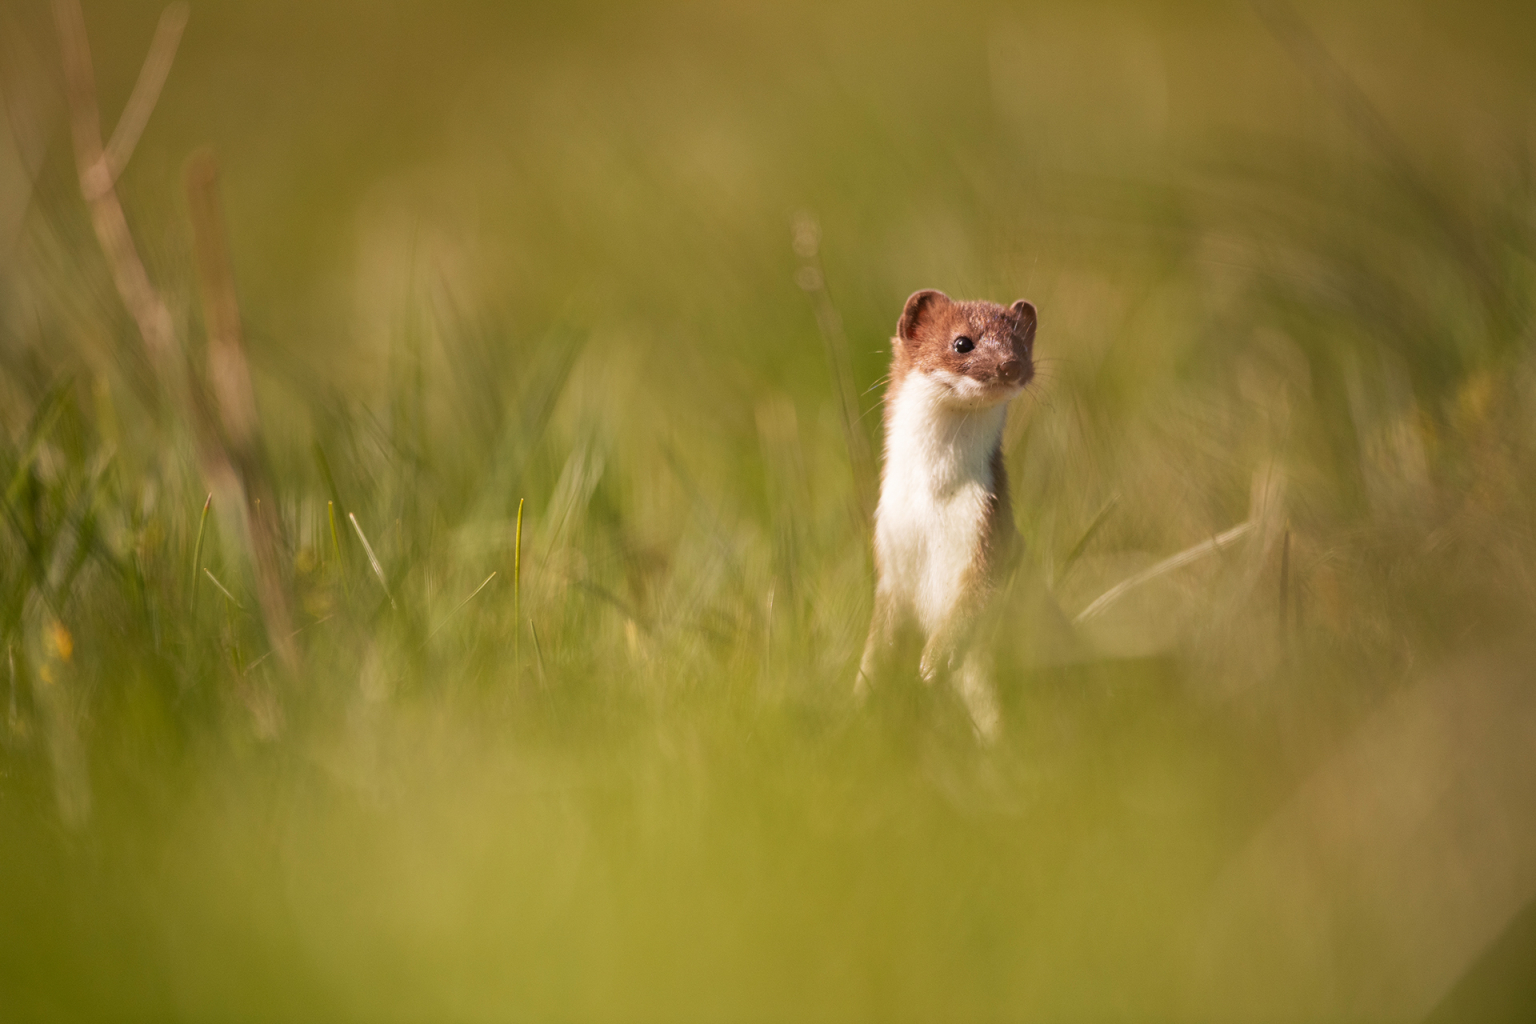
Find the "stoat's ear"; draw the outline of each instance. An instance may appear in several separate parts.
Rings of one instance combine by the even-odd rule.
[[[1010,309],[1018,319],[1017,336],[1026,344],[1031,342],[1035,334],[1037,323],[1037,312],[1035,307],[1030,301],[1020,299],[1011,305]]]
[[[914,341],[918,330],[924,322],[929,321],[938,312],[949,305],[950,299],[943,293],[936,290],[922,290],[914,293],[908,298],[898,324],[898,337],[905,342]]]

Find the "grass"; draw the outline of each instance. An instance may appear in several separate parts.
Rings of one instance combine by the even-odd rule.
[[[113,283],[77,184],[51,11],[26,3],[0,17],[9,144],[0,144],[0,641],[7,649],[0,747],[0,1002],[8,1019],[729,1020],[1474,1019],[1489,1006],[1528,1007],[1532,841],[1529,672],[1536,467],[1530,14],[1516,5],[1290,8],[1197,3],[1074,7],[785,5],[763,10],[656,5],[527,10],[339,3],[194,7],[159,100],[115,188],[192,386],[153,362]],[[1027,554],[996,634],[1003,735],[981,747],[953,695],[917,684],[851,699],[872,590],[867,521],[887,339],[906,294],[927,287],[1040,306],[1040,381],[1010,414],[1007,459]],[[128,98],[161,11],[138,1],[85,9],[106,130]],[[247,439],[229,419],[228,345],[247,361],[257,423]]]

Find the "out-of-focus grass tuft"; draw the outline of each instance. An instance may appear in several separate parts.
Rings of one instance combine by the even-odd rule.
[[[78,189],[52,13],[40,2],[0,13],[0,465],[0,1004],[7,1019],[1299,1019],[1452,1020],[1530,1001],[1512,977],[1528,958],[1536,869],[1530,635],[1536,591],[1536,248],[1529,125],[1536,15],[1517,6],[990,5],[425,7],[339,3],[195,5],[166,87],[117,189],[149,276],[166,300],[190,387],[216,390],[181,169],[198,146],[216,151],[260,432],[244,472],[267,479],[296,669],[287,669],[261,592],[260,513],[219,498],[202,433],[125,313]],[[1005,727],[994,746],[978,745],[954,696],[916,683],[851,700],[872,585],[861,448],[876,445],[887,340],[903,297],[918,287],[1040,306],[1039,380],[1011,413],[1007,456],[1026,553],[995,638]],[[106,129],[127,97],[160,10],[138,0],[86,8]]]

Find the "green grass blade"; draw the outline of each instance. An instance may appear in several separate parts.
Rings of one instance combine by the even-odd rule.
[[[1055,584],[1059,585],[1067,576],[1094,537],[1107,520],[1110,514],[1119,503],[1120,497],[1117,493],[1104,504],[1064,560],[1060,573],[1056,577]]]
[[[243,607],[228,589],[205,567],[201,570],[223,595],[231,605],[240,610],[245,611]]]
[[[209,515],[213,495],[209,491],[202,509],[195,544],[192,569],[192,581],[189,612],[195,614],[197,603],[198,590],[197,581],[197,575],[201,567],[201,557],[205,536],[205,530]]]
[[[514,623],[521,623],[520,581],[521,577],[520,568],[522,540],[523,516],[525,499],[520,497],[517,511],[514,550]],[[514,658],[520,665],[520,628],[514,630]]]
[[[371,545],[356,518],[355,514],[349,512],[348,517],[363,546],[372,569],[392,607],[397,606],[386,579],[383,568]]]

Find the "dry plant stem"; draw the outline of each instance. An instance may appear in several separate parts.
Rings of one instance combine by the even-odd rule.
[[[257,421],[253,390],[243,348],[242,330],[229,252],[227,233],[218,192],[218,167],[212,155],[202,151],[189,162],[186,186],[192,217],[196,255],[208,336],[208,372],[222,428],[230,449],[238,457],[255,450]]]
[[[200,465],[210,490],[244,512],[247,498],[259,502],[265,487],[250,488],[259,479],[252,459],[255,419],[246,375],[242,400],[239,385],[219,378],[236,379],[244,372],[244,357],[238,353],[238,310],[233,304],[232,284],[216,304],[220,321],[210,314],[210,322],[226,328],[233,316],[235,356],[231,357],[227,344],[214,360],[215,394],[221,404],[219,419],[243,428],[229,438],[240,446],[234,459],[213,425],[214,417],[200,388],[182,389],[177,364],[177,349],[171,314],[139,258],[114,182],[128,159],[166,76],[185,22],[185,10],[167,10],[110,152],[102,146],[100,116],[86,26],[78,0],[54,0],[53,8],[62,51],[75,154],[82,194],[90,209],[93,227],[119,294],[135,321],[163,394],[187,397],[196,438]],[[282,663],[291,670],[296,667],[287,601],[276,566],[275,521],[269,521],[275,503],[266,501],[267,515],[242,516],[250,541],[265,624]],[[222,258],[227,270],[221,220],[213,232],[198,230],[199,265]],[[228,410],[221,407],[227,396],[233,404]],[[232,359],[238,361],[238,370],[227,369]],[[194,222],[198,221],[198,203],[194,198]]]
[[[233,467],[244,498],[259,601],[268,637],[281,664],[290,671],[297,668],[297,653],[292,641],[292,619],[282,566],[280,530],[273,493],[261,456],[254,396],[242,342],[240,318],[218,190],[217,165],[209,154],[198,154],[189,165],[187,185],[208,336],[208,372],[224,444],[213,444],[220,432],[207,422],[201,424],[209,462],[216,464],[218,473]],[[198,419],[210,418],[199,402]]]
[[[1228,547],[1249,533],[1255,526],[1254,520],[1248,520],[1209,539],[1184,550],[1115,585],[1081,611],[1074,619],[1074,623],[1082,623],[1100,614],[1131,590],[1153,579]]]
[[[131,157],[167,78],[189,16],[189,5],[183,1],[167,6],[162,15],[149,51],[129,99],[106,146],[103,159],[114,183]]]
[[[93,227],[119,294],[136,323],[150,363],[165,393],[178,394],[175,368],[175,340],[171,314],[151,281],[137,252],[113,181],[121,167],[109,167],[102,144],[99,111],[85,22],[77,0],[54,0],[53,8],[61,46],[76,163],[83,197],[90,208]]]
[[[525,499],[520,497],[517,511],[514,554],[514,625],[522,622],[520,603],[520,571],[523,516]],[[514,627],[514,660],[520,666],[520,627]]]

